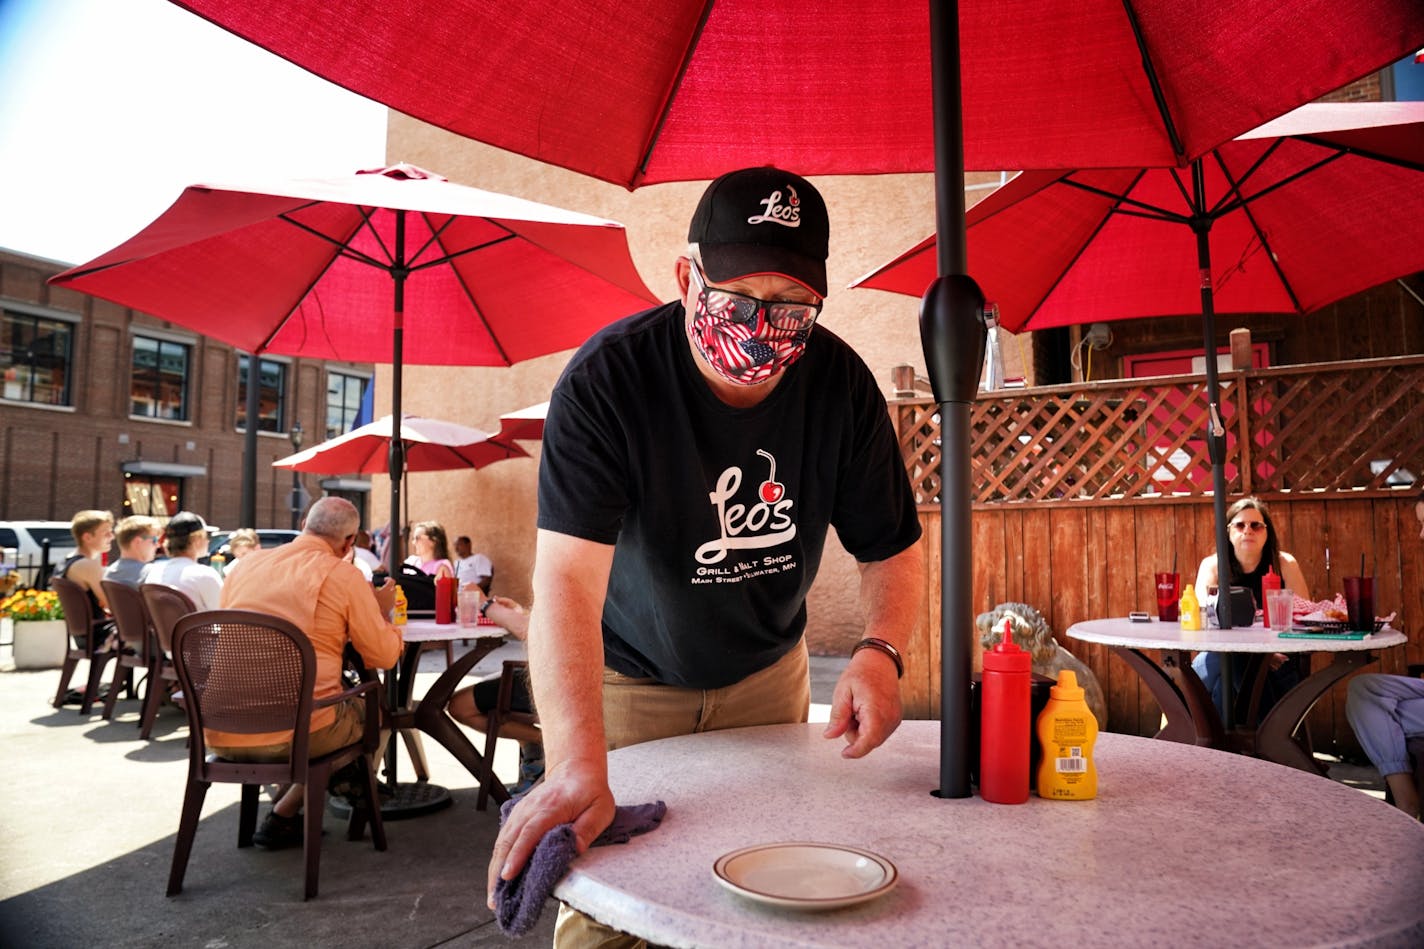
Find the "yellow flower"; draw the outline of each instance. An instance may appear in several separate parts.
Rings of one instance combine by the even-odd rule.
[[[0,602],[0,615],[8,616],[15,621],[35,621],[57,619],[62,619],[64,614],[57,595],[51,591],[39,591],[26,589],[18,591]]]

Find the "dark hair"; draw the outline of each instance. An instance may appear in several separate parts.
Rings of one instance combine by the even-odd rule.
[[[1267,506],[1264,501],[1254,496],[1248,496],[1240,499],[1228,508],[1226,515],[1228,526],[1243,510],[1254,509],[1258,511],[1266,527],[1267,539],[1262,551],[1262,562],[1268,565],[1273,572],[1280,576],[1279,548],[1279,539]],[[1235,582],[1244,577],[1246,571],[1237,559],[1234,547],[1228,547],[1228,553],[1231,563],[1231,581]]]

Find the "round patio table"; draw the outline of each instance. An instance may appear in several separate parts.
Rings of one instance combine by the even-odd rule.
[[[1378,659],[1375,651],[1405,644],[1408,638],[1390,626],[1357,639],[1308,634],[1288,638],[1259,626],[1222,629],[1183,630],[1178,623],[1153,620],[1143,623],[1123,617],[1079,622],[1067,629],[1068,637],[1108,646],[1140,675],[1161,708],[1167,722],[1155,737],[1248,753],[1317,774],[1325,774],[1308,747],[1298,737],[1304,719],[1321,696],[1340,679]],[[1234,728],[1227,730],[1207,690],[1191,667],[1191,653],[1201,651],[1260,657],[1274,653],[1331,653],[1332,662],[1305,677],[1271,707],[1256,727],[1252,725],[1265,671],[1261,664],[1242,686],[1242,700],[1247,702]],[[1154,660],[1145,650],[1160,650],[1160,660]]]
[[[685,947],[855,947],[985,945],[1025,946],[1238,945],[1295,947],[1319,945],[1419,946],[1424,943],[1424,906],[1416,887],[1424,875],[1424,825],[1354,789],[1266,761],[1189,745],[1104,733],[1098,741],[1099,796],[1087,802],[1030,801],[1018,806],[936,798],[939,723],[912,720],[865,759],[841,759],[842,742],[821,739],[822,725],[783,725],[705,733],[626,747],[609,754],[610,784],[620,804],[665,800],[669,811],[659,828],[624,845],[594,848],[578,858],[554,895],[607,924],[662,945]],[[901,876],[889,893],[858,906],[815,912],[761,905],[722,888],[711,873],[717,857],[752,844],[810,840],[865,849],[892,860]]]

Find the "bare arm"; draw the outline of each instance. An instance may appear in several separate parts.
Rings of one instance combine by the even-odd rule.
[[[1195,592],[1199,603],[1205,604],[1210,586],[1218,585],[1219,577],[1217,565],[1217,558],[1214,553],[1204,558],[1201,562],[1195,583]]]
[[[845,737],[847,744],[841,756],[853,759],[864,756],[888,738],[900,724],[902,712],[897,669],[892,659],[880,650],[865,648],[854,654],[840,678],[833,693],[829,723],[823,735],[828,738]],[[920,542],[886,560],[861,564],[860,594],[866,618],[865,637],[884,639],[904,655],[922,606],[926,573]]]
[[[1307,582],[1297,560],[1292,555],[1282,551],[1279,555],[1283,586],[1295,592],[1295,595],[1307,600],[1311,599]]]
[[[614,803],[607,779],[607,762],[602,710],[602,679],[603,659],[601,618],[614,547],[542,530],[538,534],[533,586],[536,608],[531,612],[528,639],[531,680],[544,738],[546,777],[513,809],[497,837],[488,869],[488,900],[492,909],[495,880],[516,877],[545,833],[561,823],[573,822],[579,853],[613,820]]]
[[[78,584],[88,590],[94,597],[101,608],[107,613],[109,609],[101,584],[104,569],[97,559],[85,558],[74,562],[66,574],[66,578]],[[95,620],[103,619],[103,616],[96,616]]]
[[[527,639],[530,621],[529,615],[519,603],[510,598],[502,596],[489,597],[485,605],[485,616],[501,627],[518,641]]]

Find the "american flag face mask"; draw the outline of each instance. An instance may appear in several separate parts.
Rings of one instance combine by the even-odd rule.
[[[709,289],[697,263],[692,260],[690,271],[699,292],[694,317],[689,326],[690,339],[704,359],[718,375],[735,385],[754,385],[765,381],[796,362],[803,354],[820,305],[766,301],[730,291]]]

